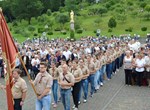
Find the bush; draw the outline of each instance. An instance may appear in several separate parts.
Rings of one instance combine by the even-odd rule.
[[[15,28],[17,29],[14,29],[14,33],[17,34],[19,34],[23,31],[19,28]]]
[[[97,31],[95,30],[92,32],[97,33]]]
[[[34,33],[34,36],[38,36],[38,34],[36,33]]]
[[[60,7],[59,10],[62,14],[63,13],[65,12],[65,8],[64,7]]]
[[[21,35],[24,37],[30,37],[30,33],[26,31],[23,31]]]
[[[54,17],[58,15],[58,12],[54,12],[53,15]]]
[[[147,31],[147,27],[142,27],[141,30],[143,31]]]
[[[16,22],[15,20],[12,24],[12,26],[18,26],[17,20]]]
[[[36,30],[34,26],[30,25],[28,27],[28,31],[35,31]]]
[[[127,32],[132,32],[133,28],[132,27],[130,27],[124,30]]]
[[[38,28],[38,33],[43,33],[44,32],[44,28]]]
[[[129,27],[128,30],[130,32],[132,32],[133,28],[131,27]]]
[[[63,30],[60,32],[64,35],[66,35],[67,34],[66,30]]]
[[[126,32],[128,32],[128,29],[125,29]]]
[[[75,39],[75,35],[74,30],[71,30],[70,33],[70,39]]]
[[[44,22],[44,17],[42,16],[40,16],[37,18],[38,22]]]
[[[112,29],[108,29],[108,32],[112,32]]]
[[[48,9],[46,13],[47,13],[48,16],[51,16],[52,13],[50,9]]]
[[[57,27],[53,30],[57,31],[61,31],[61,28],[59,27]]]
[[[49,32],[46,34],[50,35],[53,35],[53,32]]]
[[[77,31],[76,29],[76,33],[80,34],[84,31],[82,29],[78,29]]]

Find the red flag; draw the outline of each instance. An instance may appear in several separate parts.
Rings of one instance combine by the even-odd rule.
[[[6,92],[7,98],[8,110],[14,110],[13,104],[13,100],[12,93],[11,89],[13,85],[12,84],[12,71],[15,67],[15,63],[16,57],[18,53],[18,51],[16,47],[12,37],[9,30],[6,22],[1,9],[0,10],[0,37],[2,52],[4,60],[4,61],[7,66],[6,68],[7,72],[5,76],[6,84]]]

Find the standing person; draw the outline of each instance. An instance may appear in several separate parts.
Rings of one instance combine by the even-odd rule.
[[[34,55],[36,56],[31,60],[32,69],[34,76],[34,80],[39,71],[39,67],[40,61],[38,58],[38,55]]]
[[[126,54],[123,61],[124,65],[125,77],[125,84],[127,85],[131,85],[132,73],[132,66],[133,60],[133,56],[131,56],[130,51],[126,51]]]
[[[90,55],[88,55],[87,58],[87,66],[89,70],[88,82],[92,85],[91,86],[90,96],[93,97],[93,94],[95,90],[94,84],[94,80],[96,71],[96,68],[94,62],[92,60]]]
[[[73,110],[78,110],[79,95],[79,94],[81,87],[81,86],[82,72],[80,68],[77,67],[77,63],[74,61],[73,60],[71,72],[73,75],[75,79],[75,83],[73,87],[72,93],[74,104],[76,106],[72,107],[75,109]]]
[[[149,88],[150,86],[150,49],[148,55],[149,56],[145,56],[146,68],[146,73],[148,84]]]
[[[86,63],[82,60],[79,61],[80,69],[81,67],[83,78],[82,76],[81,86],[82,90],[81,88],[80,93],[79,101],[82,93],[81,89],[82,91],[83,89],[84,97],[84,101],[82,102],[86,103],[87,102],[88,90],[88,82],[89,70],[85,64]]]
[[[22,53],[22,59],[24,63],[26,68],[27,68],[28,71],[29,67],[29,58],[26,54],[24,50]],[[26,77],[27,74],[23,68],[23,72]]]
[[[55,63],[53,62],[51,62],[51,68],[49,70],[50,75],[53,77],[53,81],[52,90],[54,99],[54,103],[52,103],[53,107],[56,108],[57,107],[58,99],[58,81],[59,73]]]
[[[137,74],[137,85],[140,86],[142,85],[143,74],[145,69],[144,70],[145,65],[145,61],[142,54],[139,54],[138,57],[135,62],[135,68],[136,66],[135,70]]]
[[[21,73],[21,70],[19,69],[15,69],[15,71],[14,69],[12,73],[13,77],[13,80],[14,84],[12,88],[12,93],[14,101],[14,110],[22,110],[22,107],[24,103],[24,101],[26,97],[27,88],[27,84],[26,84],[25,80],[20,77]]]
[[[45,62],[41,62],[40,65],[40,71],[37,75],[34,81],[30,82],[34,84],[36,91],[38,96],[36,102],[36,110],[50,110],[51,100],[51,96],[50,96],[52,84],[53,83],[53,79],[51,75],[46,71],[47,69],[47,64]]]
[[[74,84],[75,80],[74,76],[68,71],[68,67],[67,64],[64,64],[62,67],[63,71],[62,72],[59,76],[58,84],[59,84],[61,89],[60,89],[62,101],[64,108],[64,110],[70,110],[70,102],[71,92],[71,88]]]
[[[112,75],[112,55],[110,54],[113,54],[107,51],[106,53],[107,57],[106,71],[107,76],[108,80],[110,80]]]

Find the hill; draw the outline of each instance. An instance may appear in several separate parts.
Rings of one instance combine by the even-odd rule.
[[[138,34],[144,37],[148,33],[150,32],[150,4],[149,0],[100,0],[99,3],[90,3],[82,1],[78,5],[74,5],[78,8],[74,10],[75,16],[75,36],[76,38],[80,38],[82,36],[96,36],[96,30],[99,29],[101,30],[101,36],[108,36],[115,35],[119,36],[121,34]],[[16,20],[10,23],[8,23],[12,34],[15,38],[21,42],[28,38],[39,37],[46,33],[46,35],[49,39],[54,38],[65,38],[70,36],[70,25],[69,10],[68,12],[66,6],[59,8],[59,11],[54,11],[53,13],[50,9],[45,13],[40,16],[36,17],[32,17],[30,23],[32,24],[29,24],[27,20],[23,19],[19,20]],[[108,23],[111,17],[112,18],[116,21],[116,27],[111,27],[113,28],[108,27]]]

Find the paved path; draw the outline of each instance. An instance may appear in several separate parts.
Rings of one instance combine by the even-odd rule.
[[[81,102],[81,105],[79,106],[79,110],[150,110],[150,88],[146,87],[130,86],[125,86],[124,83],[124,74],[123,70],[121,70],[109,81],[105,81],[105,82],[104,86],[100,88],[100,90],[96,93],[95,93],[93,98],[89,97],[87,103],[83,104],[82,100]],[[35,98],[36,98],[31,87],[29,83],[27,81],[29,90],[28,91],[27,98],[24,105],[23,110],[35,110]],[[0,91],[0,110],[7,110],[5,94],[3,91]],[[52,107],[52,110],[63,110],[63,107],[61,103],[59,103],[58,106],[58,108],[54,109]],[[0,79],[0,82],[3,82],[3,79]],[[26,80],[27,80],[26,76],[25,79]]]

